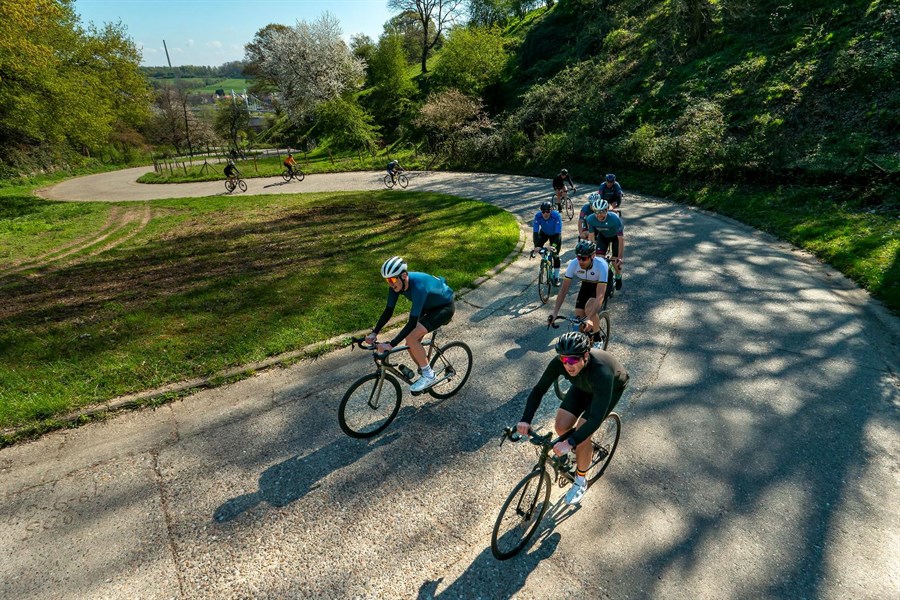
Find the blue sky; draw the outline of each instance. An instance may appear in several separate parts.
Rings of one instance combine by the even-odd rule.
[[[383,25],[391,16],[385,0],[77,0],[74,5],[84,25],[121,21],[126,27],[129,35],[143,51],[143,66],[161,66],[167,64],[162,41],[167,43],[172,65],[220,65],[226,62],[244,59],[244,47],[259,29],[270,23],[293,25],[299,20],[312,22],[327,10],[339,19],[346,41],[354,34],[364,33],[376,40],[383,30]]]

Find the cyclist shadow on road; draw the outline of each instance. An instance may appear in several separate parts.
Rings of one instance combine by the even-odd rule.
[[[270,184],[266,185],[263,186],[263,190],[272,187],[279,187],[291,184],[293,180],[289,180],[287,181],[282,181],[274,182]]]
[[[499,561],[495,559],[489,546],[479,554],[467,569],[443,591],[436,593],[438,586],[442,583],[443,578],[422,583],[417,596],[418,600],[427,600],[441,598],[461,598],[472,597],[477,589],[477,597],[502,598],[511,598],[522,589],[528,577],[540,562],[550,557],[555,551],[561,538],[558,532],[550,532],[544,529],[524,552],[506,561]]]
[[[347,444],[343,437],[305,456],[294,456],[265,470],[260,476],[257,491],[230,499],[217,508],[213,515],[213,520],[217,522],[227,522],[252,509],[264,501],[274,507],[283,507],[299,499],[318,487],[317,482],[331,473],[340,465],[346,466],[360,459],[369,453],[396,440],[401,436],[398,432],[380,438],[369,443]]]

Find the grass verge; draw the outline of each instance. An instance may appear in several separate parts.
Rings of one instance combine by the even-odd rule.
[[[61,265],[47,265],[0,277],[0,429],[28,426],[38,430],[77,408],[188,378],[208,376],[227,368],[254,362],[350,331],[372,326],[383,309],[387,289],[377,275],[382,260],[397,253],[406,256],[413,269],[444,275],[454,289],[463,288],[503,259],[516,244],[520,232],[513,216],[493,206],[439,194],[383,191],[271,196],[164,200],[151,202],[153,218],[147,226],[120,245],[95,256],[81,254]],[[92,226],[101,227],[107,213],[127,205],[53,203],[0,196],[0,219],[7,256],[16,261],[36,253],[27,240],[40,222],[53,222],[55,227],[44,230],[41,251],[84,234]],[[69,206],[82,206],[88,213],[69,213]],[[408,308],[402,299],[397,312]]]

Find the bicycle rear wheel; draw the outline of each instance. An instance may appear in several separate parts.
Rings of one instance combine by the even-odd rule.
[[[238,180],[238,186],[242,192],[248,191],[247,190],[247,184],[242,180]]]
[[[399,410],[401,399],[401,390],[398,381],[386,372],[381,382],[379,373],[375,372],[365,376],[356,381],[345,394],[340,404],[338,414],[340,427],[347,435],[357,438],[368,438],[381,432],[393,421]]]
[[[285,169],[282,173],[281,175],[283,179],[286,183],[290,181],[292,176],[291,175],[288,170]]]
[[[430,364],[438,380],[449,375],[446,379],[428,389],[428,393],[436,398],[443,399],[448,398],[456,394],[466,382],[471,371],[473,359],[472,351],[465,343],[456,341],[447,344],[436,350]]]
[[[384,184],[387,188],[388,189],[392,189],[394,185],[394,181],[391,177],[390,175],[385,175],[384,178]]]
[[[599,318],[600,321],[599,326],[600,330],[592,339],[593,347],[598,347],[601,349],[606,350],[609,344],[611,328],[611,321],[608,313],[604,311],[600,313]]]
[[[492,532],[491,551],[498,560],[506,560],[519,553],[529,541],[534,534],[549,505],[551,478],[545,469],[533,471],[518,483],[506,500],[499,513]]]
[[[571,383],[566,377],[561,375],[554,382],[554,391],[556,395],[560,400],[564,399],[566,394],[571,387]]]
[[[567,219],[571,221],[574,216],[574,206],[571,198],[567,196],[564,201],[565,207],[564,205],[565,212]]]
[[[234,184],[232,180],[228,179],[226,179],[225,183],[225,187],[227,192],[230,193],[234,190]]]
[[[552,284],[551,279],[551,274],[549,264],[547,261],[542,261],[540,268],[538,282],[538,289],[539,297],[542,303],[543,304],[547,303],[550,297],[550,292]]]
[[[406,175],[401,173],[398,177],[398,182],[401,188],[405,189],[409,185],[409,181]]]
[[[620,435],[621,423],[619,415],[615,412],[611,412],[592,436],[593,452],[592,461],[586,476],[589,486],[596,482],[604,473],[616,450]]]

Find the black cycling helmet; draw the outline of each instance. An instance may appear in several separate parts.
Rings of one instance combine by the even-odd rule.
[[[556,344],[556,353],[561,356],[581,356],[590,350],[591,346],[590,338],[583,332],[576,331],[574,332],[568,332],[560,336]]]
[[[596,252],[596,244],[588,240],[582,239],[576,244],[575,251],[576,256],[581,257],[594,256]]]
[[[561,168],[560,174],[563,176],[567,176],[568,174],[568,170],[564,168],[562,170]]]
[[[605,176],[606,181],[610,182],[614,182],[616,181],[616,177],[615,175],[610,173]]]
[[[540,208],[541,212],[547,212],[552,210],[553,206],[552,202],[548,201],[545,201],[541,203]]]

